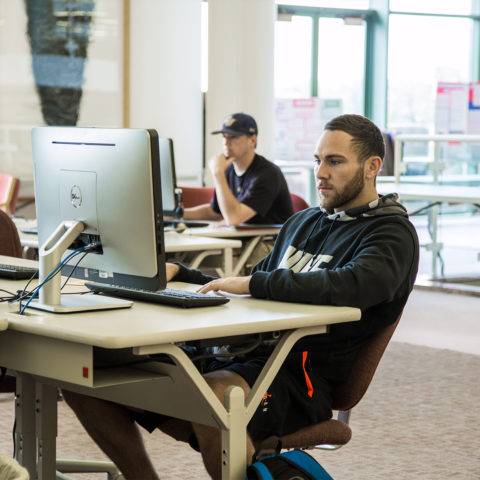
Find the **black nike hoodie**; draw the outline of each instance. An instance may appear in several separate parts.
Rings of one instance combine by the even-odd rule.
[[[328,212],[316,206],[298,213],[289,218],[279,233],[272,251],[253,268],[250,289],[252,296],[280,301],[358,307],[362,312],[361,321],[332,325],[327,335],[318,335],[304,338],[295,345],[294,351],[309,351],[313,362],[322,367],[324,377],[332,381],[342,381],[348,372],[356,352],[365,339],[380,329],[393,323],[401,313],[413,287],[418,267],[419,248],[417,235],[404,207],[398,203],[396,193],[380,197],[368,204],[338,213]],[[213,278],[182,267],[175,280],[204,284]]]

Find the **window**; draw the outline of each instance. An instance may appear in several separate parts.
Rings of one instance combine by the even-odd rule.
[[[277,21],[275,27],[275,91],[276,97],[287,98],[303,98],[311,96],[311,79],[312,23],[312,19],[308,17],[294,15],[290,21]]]
[[[276,45],[275,97],[315,96],[322,98],[341,97],[344,111],[365,114],[383,128],[414,127],[419,131],[431,131],[434,123],[436,90],[437,82],[478,81],[480,69],[480,14],[480,0],[296,0],[286,1],[276,0],[280,17],[291,21],[277,22]]]
[[[365,35],[365,27],[364,22],[352,24],[342,19],[321,17],[319,21],[318,40],[318,96],[323,99],[342,99],[343,113],[363,113],[364,105]]]
[[[275,0],[277,4],[283,4],[287,3],[290,5],[300,6],[317,7],[343,8],[360,9],[369,9],[369,0],[291,0],[287,2],[279,0]]]
[[[470,15],[472,12],[472,0],[394,0],[390,0],[390,11],[405,12],[426,13],[460,15]]]
[[[433,133],[437,82],[468,82],[472,77],[471,67],[472,49],[471,44],[473,21],[467,18],[457,18],[390,14],[388,65],[388,109],[387,124],[390,129],[404,130],[414,125],[426,132]],[[405,32],[412,32],[408,36]]]

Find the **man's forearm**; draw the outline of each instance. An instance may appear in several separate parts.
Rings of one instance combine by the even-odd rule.
[[[231,190],[224,174],[218,174],[214,176],[214,181],[218,205],[224,220],[227,225],[237,225],[244,222],[255,215],[255,211],[246,205],[240,202],[235,196]]]
[[[204,220],[217,221],[222,219],[221,215],[215,212],[209,204],[205,204],[184,209],[184,214],[183,218],[187,220]]]

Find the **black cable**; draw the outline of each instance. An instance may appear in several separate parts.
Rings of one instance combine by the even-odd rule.
[[[412,212],[409,212],[409,216],[412,216],[417,215],[421,213],[434,207],[441,204],[441,202],[434,202],[418,209]]]
[[[0,303],[3,302],[13,300],[11,299],[15,297],[19,294],[18,293],[16,294],[7,290],[4,289],[0,289],[0,292],[4,292],[8,294],[10,296],[8,297],[0,297]]]
[[[255,342],[251,345],[242,349],[233,351],[229,353],[213,353],[203,354],[195,356],[190,357],[190,361],[194,362],[211,358],[228,358],[247,354],[259,347],[263,342],[263,338],[261,334],[259,334]],[[165,363],[160,360],[153,357],[145,358],[128,362],[105,365],[102,366],[96,365],[95,368],[100,370],[105,369],[117,368],[121,367],[121,368],[139,364],[156,362],[159,363]]]
[[[259,334],[256,341],[251,345],[242,349],[237,350],[227,353],[214,353],[202,354],[197,356],[191,357],[191,361],[194,362],[207,359],[214,358],[232,358],[237,356],[241,356],[251,352],[257,348],[262,344],[263,340],[262,336],[263,335]]]
[[[76,269],[80,263],[89,252],[90,254],[90,249],[86,251],[85,251],[82,256],[74,266],[71,271],[64,283],[61,287],[61,291],[63,289],[72,276]],[[79,253],[81,253],[80,251]],[[92,248],[93,250],[93,247]]]
[[[19,310],[21,315],[23,313],[22,307],[22,300],[30,297],[37,294],[41,288],[53,278],[60,273],[63,266],[67,261],[74,258],[82,253],[88,253],[98,246],[95,244],[91,244],[73,252],[65,259],[47,276],[45,280],[40,284],[32,291],[26,293],[26,288],[29,284],[33,278],[33,277],[28,281],[22,293],[18,298],[19,302]],[[68,280],[71,276],[78,265],[85,255],[83,255],[77,263],[67,279]],[[25,309],[29,302],[28,301],[26,305],[23,309]],[[61,288],[63,288],[64,284]]]
[[[27,289],[30,284],[36,276],[36,273],[34,273],[27,282],[23,289],[21,294],[18,299],[19,301],[19,311],[21,308],[21,302],[24,298],[28,298],[32,293],[31,292],[27,292]]]

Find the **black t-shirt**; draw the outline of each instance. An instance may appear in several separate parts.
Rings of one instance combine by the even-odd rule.
[[[258,224],[283,224],[293,213],[293,208],[291,198],[286,181],[280,168],[260,155],[256,154],[254,160],[246,171],[239,177],[235,172],[233,164],[228,167],[226,171],[226,175],[227,181],[233,193],[238,200],[253,209],[257,213],[245,223]],[[211,206],[214,211],[221,214],[215,194],[211,202]]]

